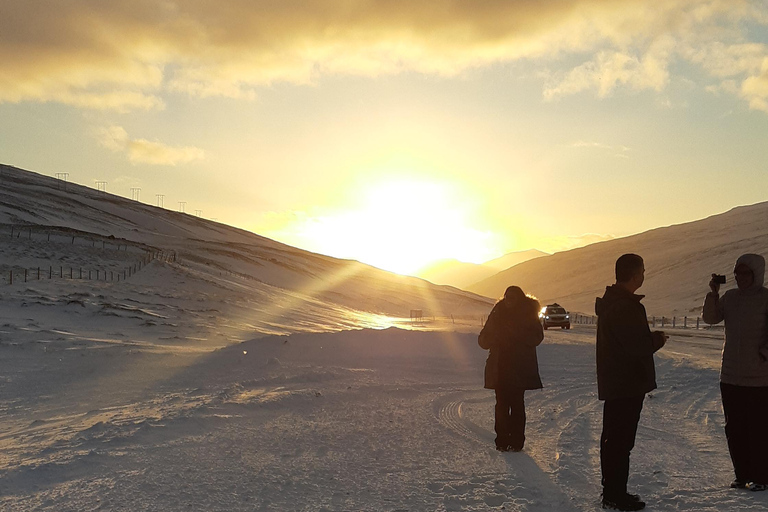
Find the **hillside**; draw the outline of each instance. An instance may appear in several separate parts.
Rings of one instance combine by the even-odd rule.
[[[213,288],[224,286],[234,292],[245,286],[248,290],[242,294],[258,304],[258,295],[266,293],[273,301],[277,295],[291,296],[290,302],[297,305],[307,301],[316,301],[334,317],[337,305],[350,310],[396,317],[408,317],[411,309],[422,309],[424,316],[480,317],[490,309],[491,300],[446,286],[437,286],[417,278],[400,276],[353,261],[342,260],[297,249],[246,231],[184,213],[172,211],[9,166],[0,166],[0,282],[7,283],[12,270],[23,277],[24,269],[56,269],[64,273],[65,267],[86,268],[114,271],[140,259],[151,251],[161,250],[175,255],[177,266],[156,279],[176,281],[186,279],[213,280]],[[225,284],[219,282],[223,275],[240,281]]]
[[[750,252],[768,255],[768,202],[741,207],[697,221],[655,229],[640,234],[598,243],[525,262],[468,287],[470,291],[489,297],[498,297],[508,285],[515,284],[547,303],[556,301],[573,311],[593,313],[595,297],[603,293],[605,286],[614,283],[614,261],[623,253],[637,253],[645,259],[646,280],[639,292],[646,295],[644,301],[649,315],[698,315],[708,288],[707,284],[712,273],[726,274],[728,280],[725,290],[735,286],[732,276],[733,264],[739,255]]]

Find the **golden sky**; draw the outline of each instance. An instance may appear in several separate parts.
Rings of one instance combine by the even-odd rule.
[[[768,181],[768,4],[759,0],[666,1],[582,0],[329,0],[325,1],[139,0],[0,0],[0,162],[48,174],[70,172],[70,180],[93,186],[94,180],[107,181],[107,191],[130,197],[130,187],[141,187],[141,200],[174,209],[181,207],[300,247],[408,273],[436,257],[481,262],[511,251],[535,248],[552,252],[721,212],[733,206],[767,200]]]

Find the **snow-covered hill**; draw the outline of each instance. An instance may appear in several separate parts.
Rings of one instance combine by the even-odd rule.
[[[726,274],[728,280],[725,289],[735,286],[732,275],[733,266],[739,255],[750,252],[768,256],[768,202],[741,207],[698,221],[656,229],[636,235],[593,244],[588,246],[526,261],[466,289],[490,297],[498,297],[508,285],[515,284],[547,303],[555,301],[574,311],[593,312],[595,296],[601,296],[606,286],[614,282],[614,261],[623,253],[637,253],[645,259],[646,280],[639,292],[646,295],[644,302],[650,315],[679,315],[696,316],[700,313],[711,273]]]

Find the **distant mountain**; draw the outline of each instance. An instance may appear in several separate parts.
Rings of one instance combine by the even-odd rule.
[[[453,259],[441,260],[418,272],[419,276],[433,283],[448,285],[463,289],[471,285],[520,263],[548,254],[537,250],[533,249],[525,251],[512,252],[490,261],[480,264],[463,262]]]
[[[549,254],[535,249],[532,249],[524,251],[511,252],[493,260],[488,261],[482,265],[493,268],[498,272],[508,269],[523,262],[543,256],[547,256]]]
[[[500,296],[508,285],[517,285],[546,303],[556,301],[571,310],[587,313],[593,313],[595,297],[602,295],[606,286],[614,282],[614,261],[623,253],[637,253],[645,259],[646,281],[638,293],[645,294],[644,303],[650,315],[668,315],[672,314],[694,316],[700,313],[708,282],[712,273],[726,274],[728,280],[725,290],[735,286],[732,276],[733,265],[739,255],[750,252],[768,256],[768,201],[754,205],[737,207],[727,212],[689,223],[654,229],[637,235],[606,241],[524,262],[467,288],[471,291],[493,298]]]

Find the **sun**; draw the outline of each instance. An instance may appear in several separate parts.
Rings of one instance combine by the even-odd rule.
[[[435,261],[449,259],[471,262],[485,261],[495,254],[489,244],[492,234],[472,226],[471,201],[466,198],[465,188],[453,183],[407,178],[382,180],[368,184],[356,193],[355,205],[333,214],[305,219],[297,235],[302,240],[301,247],[338,257],[355,259],[382,269],[404,274],[413,274],[419,269]]]

